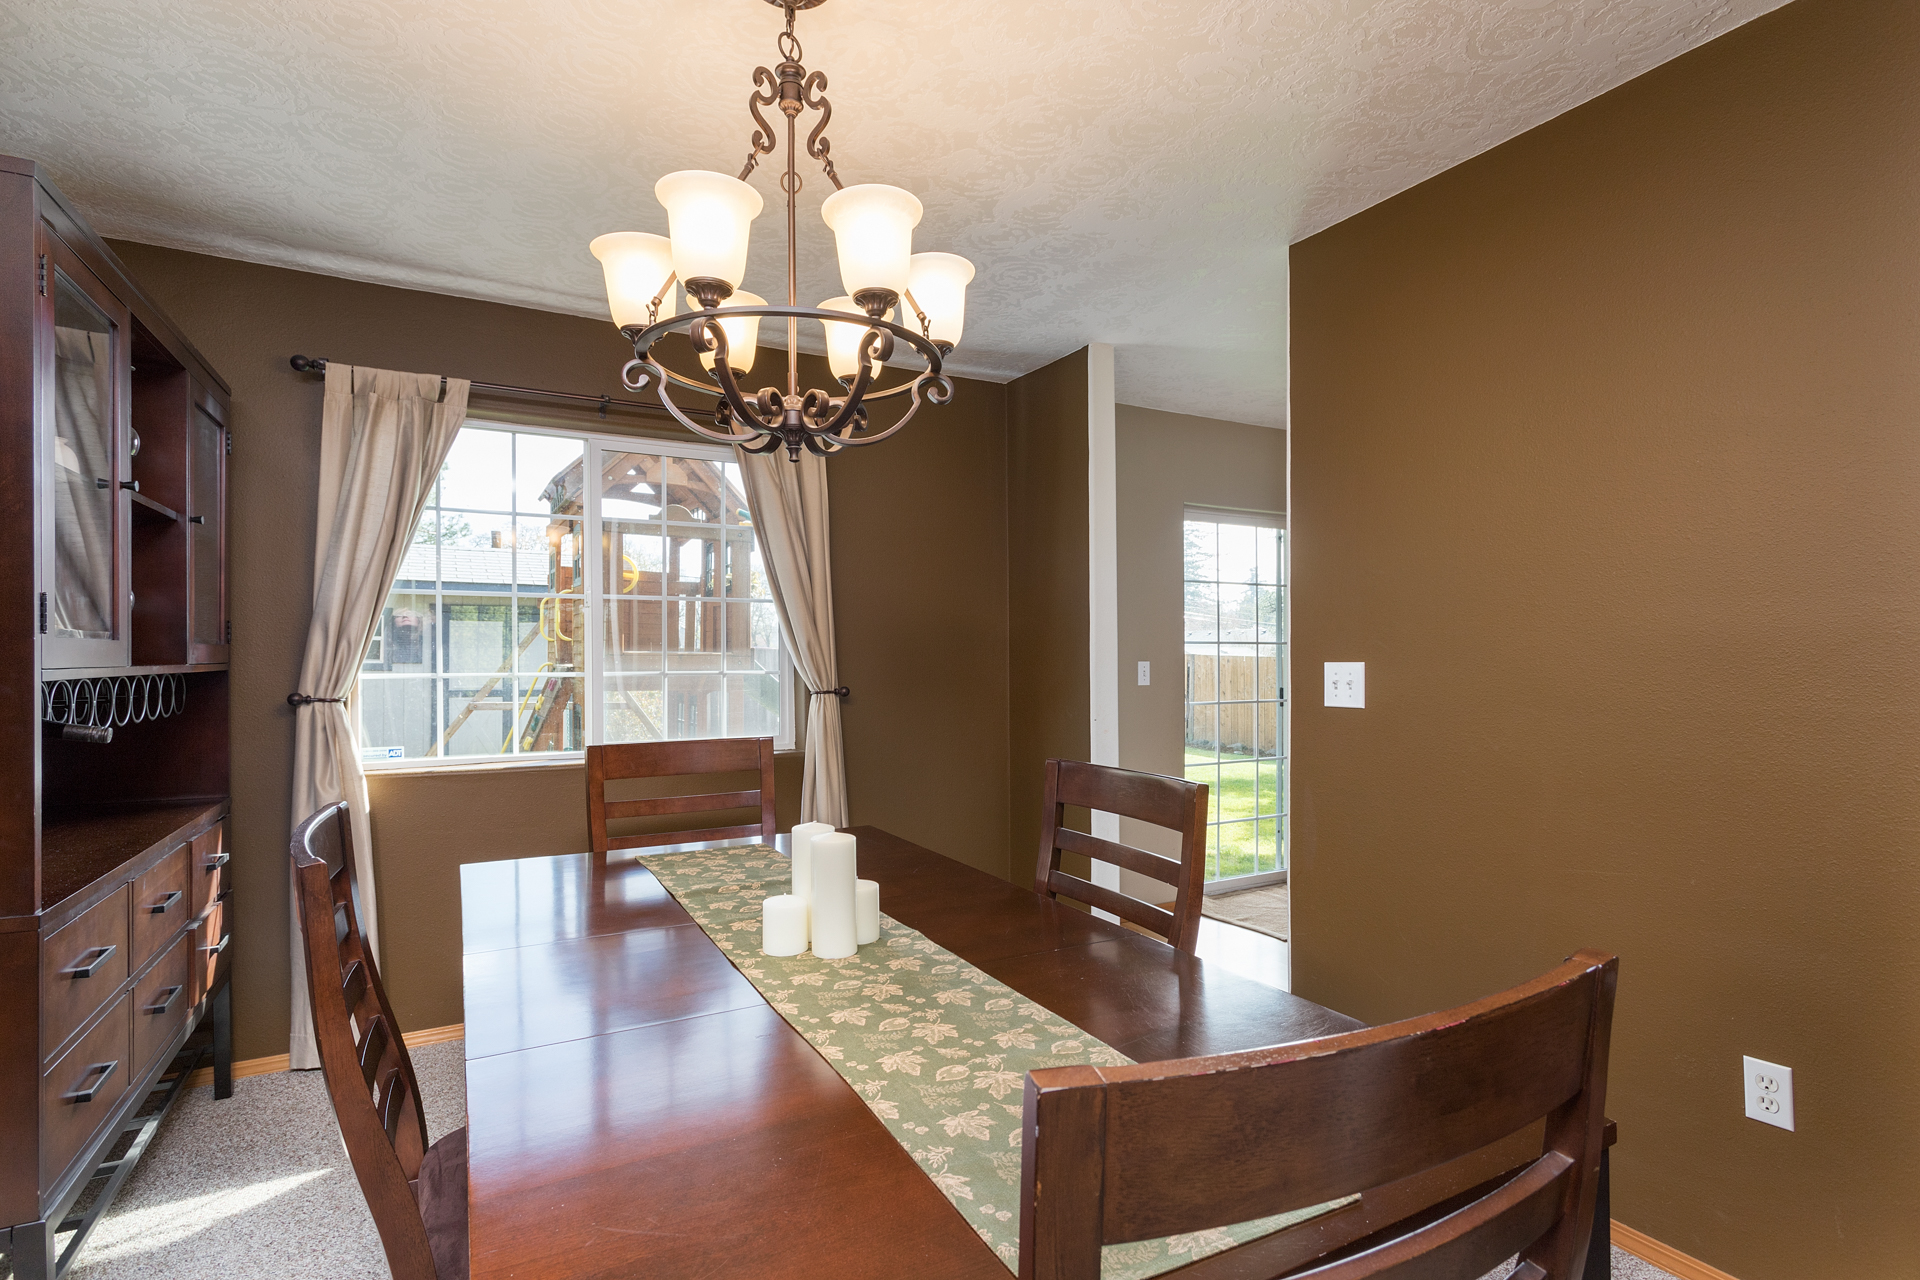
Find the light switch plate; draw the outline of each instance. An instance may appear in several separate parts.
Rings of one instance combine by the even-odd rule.
[[[1792,1073],[1791,1068],[1743,1055],[1745,1114],[1749,1118],[1790,1131],[1795,1129]]]
[[[1361,662],[1326,662],[1325,667],[1325,707],[1365,708],[1365,664]]]
[[[1150,661],[1138,661],[1137,666],[1137,685],[1144,687],[1150,685]]]

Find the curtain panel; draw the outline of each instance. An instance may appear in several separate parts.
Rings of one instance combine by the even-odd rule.
[[[840,698],[830,692],[839,686],[835,645],[829,549],[826,459],[805,452],[795,464],[780,451],[770,455],[748,455],[736,448],[750,509],[767,567],[775,606],[797,672],[808,694],[801,820],[826,822],[837,828],[849,825]]]
[[[377,960],[378,918],[367,790],[347,701],[372,634],[440,470],[465,417],[470,384],[465,380],[362,368],[331,361],[326,368],[315,548],[313,608],[297,692],[316,700],[296,708],[291,820],[295,826],[321,807],[344,800],[349,805],[361,925]],[[292,992],[291,1068],[320,1067],[312,1021],[298,913],[290,881]]]

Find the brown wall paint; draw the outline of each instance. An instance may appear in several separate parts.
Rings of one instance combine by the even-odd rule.
[[[1920,1048],[1920,673],[1911,646],[1920,629],[1920,169],[1920,8],[1905,0],[1798,0],[1292,250],[1295,671],[1312,678],[1326,659],[1368,662],[1366,710],[1294,706],[1295,976],[1299,993],[1372,1021],[1409,1015],[1499,990],[1590,944],[1623,956],[1608,1111],[1620,1122],[1612,1205],[1621,1220],[1746,1280],[1914,1275],[1913,1190],[1920,1185],[1920,1095],[1907,1083]],[[1787,1133],[1741,1117],[1742,1053],[1794,1067],[1799,1132]]]
[[[833,581],[840,676],[852,693],[843,704],[850,807],[856,822],[875,825],[997,875],[1006,875],[1008,721],[1007,388],[967,382],[947,407],[928,410],[886,444],[831,459]]]
[[[286,1052],[289,996],[287,882],[292,714],[283,701],[297,677],[310,609],[321,384],[286,367],[294,351],[369,365],[625,397],[616,373],[630,352],[609,323],[115,242],[115,252],[233,386],[232,559],[235,640],[232,679],[235,875],[243,917],[235,942],[236,1053],[244,1059]],[[879,822],[979,866],[1004,866],[1005,700],[990,693],[1006,668],[1005,559],[990,531],[1004,526],[1004,389],[961,380],[952,406],[934,410],[869,457],[836,459],[831,503],[842,679],[856,691],[846,711],[854,820]],[[371,783],[381,898],[388,908],[385,976],[403,1026],[424,1027],[460,1022],[457,866],[466,861],[578,850],[584,843],[582,770],[553,766],[378,778]],[[944,481],[933,510],[983,512],[986,534],[902,518],[902,510],[925,494],[929,474]],[[781,760],[782,815],[789,826],[798,794],[798,756]],[[890,719],[858,705],[889,706],[901,688],[916,688],[912,718]],[[475,397],[472,414],[530,419],[525,405]],[[592,416],[556,413],[544,418],[604,429]],[[979,602],[971,611],[949,607],[943,591]]]
[[[1184,512],[1188,504],[1283,515],[1286,503],[1286,431],[1123,405],[1116,407],[1120,763],[1127,768],[1180,777],[1184,769]],[[1178,833],[1128,820],[1122,822],[1122,840],[1177,857]],[[1164,895],[1157,883],[1126,871],[1121,885],[1128,893]],[[1136,683],[1137,662],[1151,661],[1151,684],[1143,689]]]
[[[1032,881],[1040,836],[1044,760],[1051,757],[1090,758],[1089,615],[1088,356],[1084,348],[1008,384],[1006,486],[1009,629],[1008,863],[1002,873],[1019,884]],[[1086,829],[1083,816],[1072,824]]]

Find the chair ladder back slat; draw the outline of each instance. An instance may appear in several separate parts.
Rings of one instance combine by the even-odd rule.
[[[1356,1255],[1298,1273],[1289,1280],[1443,1280],[1457,1276],[1483,1276],[1548,1232],[1561,1214],[1571,1176],[1571,1160],[1551,1151],[1485,1196],[1441,1218]]]
[[[1056,847],[1063,852],[1081,854],[1100,861],[1108,862],[1175,886],[1180,883],[1183,869],[1179,860],[1063,827],[1056,832]]]
[[[702,813],[744,808],[759,808],[760,792],[756,789],[719,793],[664,797],[606,802],[606,816],[610,819],[662,816],[684,813]]]
[[[314,1030],[326,1084],[347,1152],[380,1234],[390,1269],[396,1280],[438,1280],[414,1188],[428,1146],[414,1070],[371,952],[366,946],[354,905],[354,859],[345,804],[334,804],[307,818],[295,832],[290,848],[297,908]]]
[[[586,781],[590,847],[595,854],[681,842],[749,838],[771,842],[776,832],[773,738],[737,738],[592,745],[586,751]],[[609,801],[606,795],[607,782],[627,779],[688,777],[752,771],[760,776],[758,788]],[[608,831],[609,821],[633,818],[662,818],[689,813],[704,814],[759,808],[760,822],[721,827],[681,828],[637,835],[613,836]]]
[[[1054,871],[1049,878],[1049,886],[1054,892],[1096,908],[1107,911],[1127,921],[1168,937],[1172,935],[1176,919],[1173,912],[1092,883],[1062,871]]]
[[[1170,945],[1191,955],[1197,944],[1204,872],[1207,786],[1185,780],[1066,760],[1046,761],[1041,842],[1035,880],[1035,891],[1050,898],[1062,895],[1108,912],[1139,927],[1164,935]],[[1167,828],[1180,835],[1181,857],[1174,859],[1065,827],[1065,809],[1069,806],[1083,807]],[[1060,871],[1061,853],[1078,854],[1170,884],[1176,889],[1171,912]],[[1113,903],[1118,899],[1130,905],[1125,910]]]
[[[387,1023],[383,1016],[375,1015],[365,1027],[359,1047],[358,1061],[363,1079],[371,1096],[378,1096],[376,1081],[387,1058],[389,1046],[389,1033]]]
[[[739,825],[722,828],[703,828],[690,830],[654,833],[610,838],[608,842],[609,851],[687,842],[753,838],[761,838],[764,829],[758,825]]]
[[[359,1023],[358,1013],[367,988],[365,967],[358,959],[347,966],[345,977],[341,982],[343,1003],[349,1018]]]

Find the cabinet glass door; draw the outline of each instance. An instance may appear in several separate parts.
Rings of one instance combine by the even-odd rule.
[[[124,471],[119,426],[122,327],[117,320],[62,269],[52,271],[52,435],[48,456],[53,527],[45,621],[47,665],[123,665],[127,660],[127,607],[122,533],[125,515],[119,481]]]
[[[224,592],[224,503],[225,427],[212,411],[207,392],[196,384],[193,396],[189,466],[189,541],[191,568],[191,629],[193,662],[223,662],[227,660],[226,614]]]

